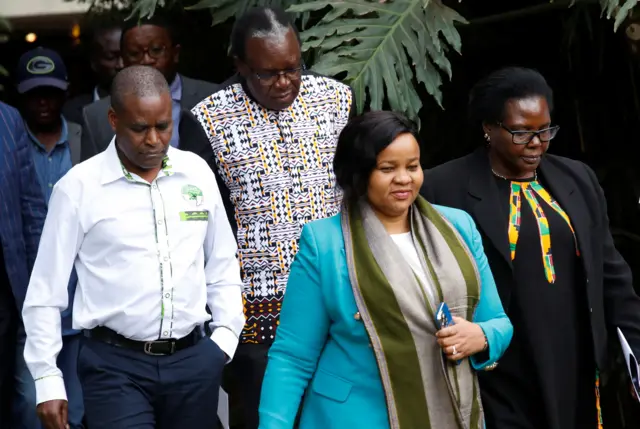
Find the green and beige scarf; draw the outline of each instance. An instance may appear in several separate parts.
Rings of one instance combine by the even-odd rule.
[[[342,226],[350,278],[358,309],[372,343],[384,387],[391,429],[483,429],[483,415],[477,379],[468,359],[457,365],[448,363],[436,341],[435,311],[440,302],[447,302],[453,315],[472,320],[480,295],[480,281],[474,258],[456,229],[434,208],[425,200],[419,197],[410,210],[411,234],[431,285],[422,285],[398,248],[368,204],[364,201],[342,210]],[[435,296],[438,302],[433,302],[428,296]]]

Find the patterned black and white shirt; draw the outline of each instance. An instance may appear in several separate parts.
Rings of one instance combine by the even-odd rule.
[[[191,110],[205,130],[214,153],[218,176],[228,189],[237,227],[238,256],[242,272],[246,324],[240,340],[245,343],[271,343],[274,339],[290,267],[298,249],[298,241],[302,227],[307,222],[332,216],[339,213],[342,195],[336,185],[333,167],[333,160],[338,137],[349,118],[352,108],[352,91],[348,86],[332,79],[312,74],[303,74],[299,96],[288,109],[281,111],[268,110],[260,105],[247,93],[239,80],[231,81]]]

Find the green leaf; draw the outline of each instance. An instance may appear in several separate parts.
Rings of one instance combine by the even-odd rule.
[[[619,27],[628,17],[633,8],[638,4],[638,0],[600,0],[600,4],[602,9],[602,14],[606,16],[609,19],[614,18],[614,31],[617,31]]]
[[[289,7],[292,12],[316,12],[329,8],[319,23],[301,34],[304,50],[317,49],[319,56],[313,69],[319,73],[333,76],[345,74],[344,81],[352,86],[359,112],[363,111],[367,100],[373,110],[381,109],[386,96],[391,109],[403,112],[413,119],[417,118],[422,102],[414,85],[414,80],[422,84],[441,106],[442,72],[451,78],[452,72],[447,53],[450,47],[457,52],[461,52],[461,38],[454,24],[467,21],[454,10],[442,4],[441,0],[315,0]]]
[[[238,17],[244,14],[250,8],[258,6],[274,6],[281,7],[285,9],[299,2],[299,0],[200,0],[198,3],[184,9],[192,10],[210,9],[213,19],[212,25],[217,25],[222,23],[233,17]],[[308,19],[310,14],[304,14],[302,17],[303,29]]]

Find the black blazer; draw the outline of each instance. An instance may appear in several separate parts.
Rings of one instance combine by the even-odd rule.
[[[82,159],[83,161],[105,150],[114,136],[114,132],[109,123],[107,117],[110,106],[110,97],[106,97],[84,107],[83,112]],[[197,104],[218,90],[218,85],[181,76],[182,82],[182,93],[181,106],[183,110],[190,110]],[[181,137],[180,142],[180,148],[183,149],[183,140]]]
[[[82,112],[84,107],[94,102],[93,93],[85,93],[77,96],[73,98],[68,100],[63,107],[63,115],[69,120],[83,126],[83,117]]]
[[[620,327],[637,356],[640,356],[640,299],[633,290],[631,271],[614,246],[610,231],[605,198],[593,171],[583,163],[566,158],[547,154],[543,157],[538,172],[545,180],[550,192],[568,214],[574,228],[582,258],[586,277],[585,291],[587,295],[591,320],[591,328],[596,362],[599,368],[604,369],[610,364],[607,348],[609,336],[617,343],[616,327]],[[421,193],[431,203],[462,209],[472,215],[481,233],[486,254],[495,279],[503,305],[508,314],[511,290],[515,287],[508,240],[508,213],[504,212],[500,203],[497,185],[493,179],[486,149],[482,148],[471,154],[425,171],[424,183]]]

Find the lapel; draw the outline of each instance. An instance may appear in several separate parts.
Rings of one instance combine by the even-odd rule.
[[[185,109],[190,110],[205,98],[198,94],[197,82],[193,80],[182,75],[180,75],[182,82],[182,96],[180,102],[182,108]]]
[[[577,185],[571,174],[568,174],[546,156],[542,160],[539,169],[539,173],[543,181],[544,185],[555,200],[557,200],[560,206],[567,214],[570,220],[576,236],[585,272],[589,273],[589,261],[591,261],[591,244],[590,240],[591,234],[589,210],[580,192],[577,192]]]
[[[469,168],[469,204],[479,228],[483,231],[511,268],[512,266],[509,246],[508,231],[508,213],[504,212],[497,186],[493,178],[486,150],[482,148],[475,151],[470,159]]]

